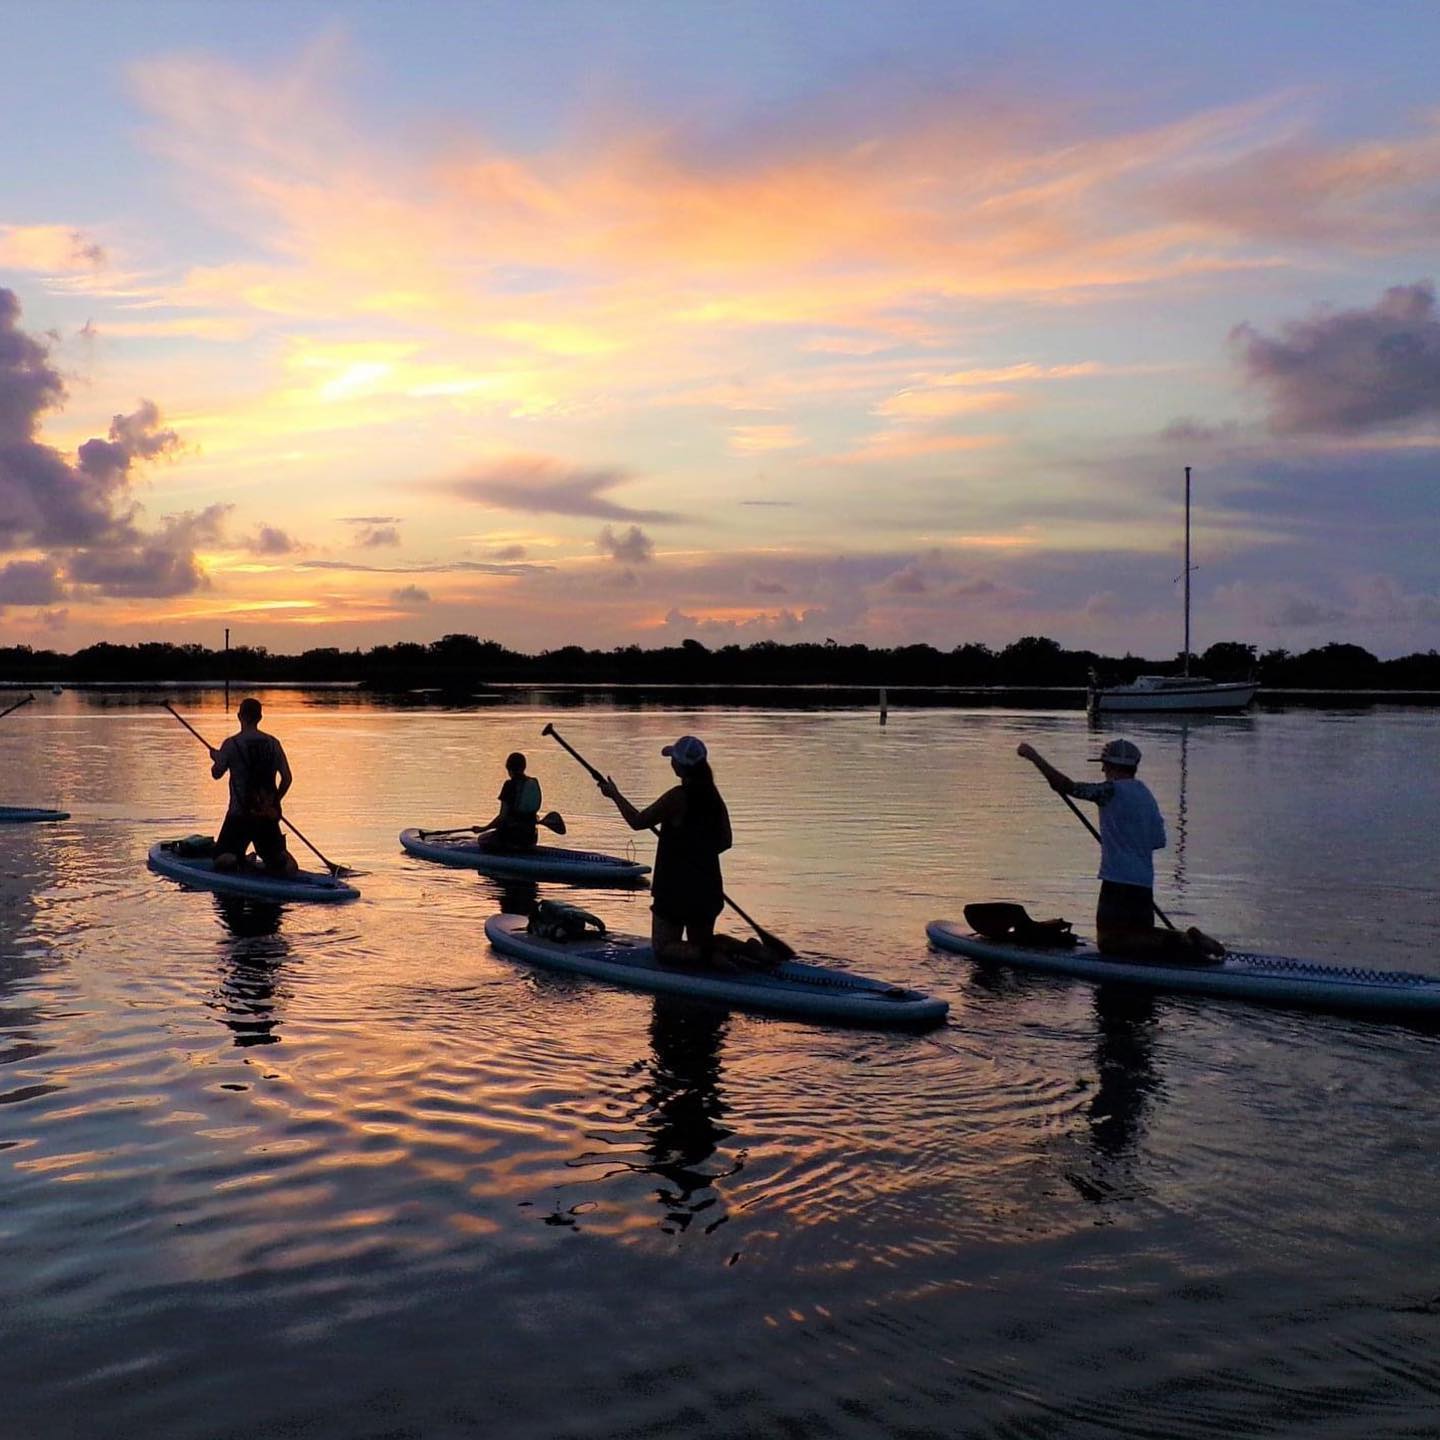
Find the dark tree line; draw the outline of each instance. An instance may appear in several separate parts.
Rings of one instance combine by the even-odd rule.
[[[650,650],[633,645],[601,651],[571,645],[529,656],[471,635],[453,634],[429,643],[405,642],[365,649],[314,648],[295,655],[275,654],[263,647],[241,646],[224,653],[193,644],[90,645],[69,655],[27,646],[0,648],[0,683],[163,682],[347,682],[391,692],[425,688],[464,693],[491,683],[786,685],[1082,687],[1093,668],[1107,684],[1128,681],[1141,673],[1179,673],[1182,657],[1159,662],[1134,656],[1102,657],[1089,650],[1070,651],[1047,637],[1026,636],[999,650],[971,642],[946,651],[924,644],[879,649],[833,642],[784,644],[773,641],[709,648],[694,639]],[[1192,670],[1220,680],[1257,676],[1263,686],[1280,689],[1440,690],[1440,655],[1434,650],[1383,661],[1356,645],[1333,643],[1295,655],[1281,649],[1259,654],[1252,645],[1225,641],[1192,658]]]

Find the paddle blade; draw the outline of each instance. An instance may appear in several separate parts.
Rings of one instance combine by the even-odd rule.
[[[755,932],[764,948],[774,953],[780,961],[787,961],[796,958],[797,953],[794,949],[774,935],[761,927],[754,925]]]
[[[557,812],[552,811],[538,818],[538,823],[558,835],[566,835],[567,827],[562,816]]]

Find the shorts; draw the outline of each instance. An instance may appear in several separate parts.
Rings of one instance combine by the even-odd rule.
[[[1096,925],[1097,931],[1148,931],[1154,928],[1154,913],[1153,890],[1147,887],[1102,880],[1097,904]]]
[[[535,849],[538,843],[538,833],[535,823],[516,822],[498,827],[494,833],[494,841],[500,848],[519,850]]]
[[[692,925],[700,928],[713,927],[724,907],[723,900],[712,902],[705,898],[666,896],[652,899],[651,913],[672,925],[688,929]]]
[[[233,854],[238,860],[243,859],[247,847],[253,845],[255,851],[267,868],[277,868],[283,865],[287,850],[285,838],[277,818],[250,817],[227,814],[216,840],[216,854]]]

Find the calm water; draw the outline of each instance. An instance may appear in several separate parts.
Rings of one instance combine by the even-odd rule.
[[[1439,1036],[1414,1029],[980,973],[925,948],[923,922],[987,897],[1089,921],[1095,845],[1013,748],[1023,738],[1075,773],[1098,746],[1082,715],[961,711],[804,713],[492,709],[478,713],[384,712],[349,697],[274,694],[266,710],[298,773],[288,809],[329,856],[367,870],[358,904],[255,912],[184,890],[144,869],[151,840],[214,826],[224,805],[201,748],[168,717],[129,698],[48,697],[0,723],[0,802],[64,804],[70,823],[0,830],[0,1222],[7,1271],[0,1326],[0,1434],[30,1437],[795,1437],[1422,1436],[1440,1431]],[[845,1032],[700,1010],[531,971],[490,953],[480,927],[502,897],[494,883],[403,857],[399,829],[489,818],[506,751],[522,746],[576,843],[623,851],[628,835],[577,766],[538,733],[548,719],[640,800],[667,782],[659,745],[688,729],[708,738],[736,826],[726,885],[762,922],[794,943],[952,1000],[950,1026],[925,1037]],[[1440,711],[1387,711],[1126,722],[1173,830],[1157,895],[1175,919],[1259,948],[1436,973]],[[648,925],[645,896],[566,891],[622,929]],[[201,731],[226,733],[218,695],[187,702]]]

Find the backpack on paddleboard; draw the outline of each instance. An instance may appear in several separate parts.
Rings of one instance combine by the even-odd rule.
[[[983,902],[964,906],[965,920],[976,934],[987,940],[1030,948],[1050,949],[1071,948],[1080,943],[1070,922],[1060,918],[1041,920],[1032,919],[1021,905],[1009,902]]]
[[[599,918],[577,906],[549,900],[541,900],[527,926],[527,932],[540,938],[566,942],[602,936],[606,933],[606,926]]]

